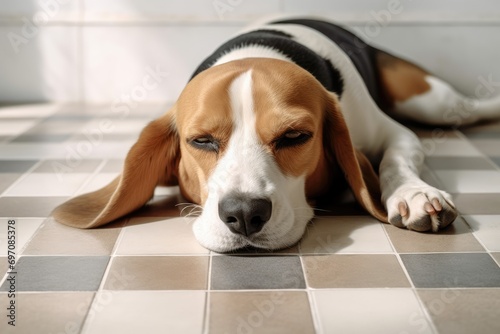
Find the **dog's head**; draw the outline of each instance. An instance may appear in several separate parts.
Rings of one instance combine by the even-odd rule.
[[[377,177],[366,158],[353,148],[336,96],[326,91],[312,75],[292,63],[271,59],[246,59],[215,66],[199,74],[189,82],[176,103],[167,113],[147,126],[127,155],[122,175],[102,189],[71,199],[54,210],[53,215],[61,223],[82,228],[92,228],[108,223],[141,207],[152,197],[155,187],[160,184],[173,185],[178,184],[185,198],[202,206],[203,210],[193,225],[195,236],[202,245],[216,251],[228,251],[251,245],[259,248],[277,249],[292,245],[300,239],[314,213],[307,200],[325,193],[331,188],[336,173],[344,175],[360,204],[374,216],[382,220],[386,219],[380,200]]]

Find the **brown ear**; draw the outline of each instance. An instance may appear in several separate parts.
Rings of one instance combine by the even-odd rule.
[[[344,175],[358,202],[373,216],[379,220],[388,223],[387,214],[381,201],[380,183],[378,177],[371,164],[365,155],[353,147],[348,129],[343,116],[336,96],[328,93],[326,113],[323,132],[325,149],[327,155],[327,159],[332,163],[337,163],[343,171]]]
[[[142,131],[138,140],[132,147],[126,157],[122,174],[102,189],[73,198],[57,207],[52,213],[55,220],[66,225],[81,228],[90,228],[104,225],[137,209],[142,206],[153,196],[155,187],[159,184],[176,184],[176,178],[179,156],[179,141],[174,122],[174,108],[158,119],[148,124]]]

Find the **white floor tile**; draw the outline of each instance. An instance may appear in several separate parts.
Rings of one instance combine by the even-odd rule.
[[[0,123],[0,134],[4,136],[9,135],[19,135],[21,134],[33,126],[39,121],[37,120],[24,120],[20,121],[16,120],[2,120]]]
[[[204,315],[205,299],[205,293],[200,291],[173,292],[151,291],[102,291],[96,297],[90,311],[83,332],[85,334],[116,333],[125,334],[148,333],[181,333],[185,334],[202,332]]]
[[[0,245],[6,246],[0,248],[0,256],[6,256],[7,254],[7,220],[11,219],[15,220],[15,224],[13,226],[15,227],[16,245],[16,254],[20,255],[24,247],[34,234],[43,222],[45,218],[20,218],[10,217],[8,218],[0,218],[2,229],[1,227],[0,234]]]
[[[72,196],[81,186],[90,175],[90,174],[79,173],[65,174],[61,180],[56,173],[33,173],[28,175],[4,193],[4,196],[43,196],[47,197],[52,196]]]
[[[500,193],[500,172],[494,171],[447,170],[445,171],[434,171],[447,191],[453,193]]]
[[[319,217],[315,219],[313,224],[310,226],[301,242],[300,247],[302,253],[381,253],[394,252],[380,222],[371,217],[341,216],[336,217]]]
[[[24,105],[19,105],[0,107],[0,118],[44,118],[51,115],[57,111],[63,105],[55,104],[28,104]]]
[[[108,184],[116,178],[119,174],[120,173],[100,173],[93,176],[92,177],[82,188],[78,190],[76,194],[78,195],[94,191],[100,189]]]
[[[209,251],[200,245],[195,238],[192,229],[192,219],[184,218],[159,219],[151,218],[132,218],[125,228],[123,228],[121,240],[116,252],[121,255],[139,255],[182,254],[208,254]]]
[[[178,195],[180,192],[180,190],[178,186],[168,187],[163,186],[159,186],[155,188],[154,195],[157,196],[167,196]]]
[[[488,250],[497,252],[500,251],[500,215],[465,215],[464,218],[474,231],[473,233],[482,243]]]
[[[433,333],[431,326],[423,313],[413,292],[409,289],[340,289],[342,290],[314,291],[313,293],[322,333],[337,333],[350,334],[369,333],[373,334],[400,333],[417,334]]]
[[[31,160],[64,159],[68,156],[69,152],[65,144],[39,143],[4,143],[0,145],[0,151],[2,155],[2,159],[9,160],[22,160],[26,159]]]

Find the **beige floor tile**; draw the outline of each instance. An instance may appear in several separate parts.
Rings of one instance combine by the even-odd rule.
[[[397,252],[401,253],[430,252],[453,252],[476,251],[484,251],[484,249],[473,235],[469,227],[464,223],[462,219],[458,218],[452,225],[443,230],[441,230],[437,233],[421,233],[396,227],[388,224],[384,226]]]
[[[35,333],[68,333],[68,331],[75,333],[79,333],[95,293],[85,292],[77,292],[73,293],[16,293],[16,327],[11,327],[7,322],[6,306],[9,301],[7,294],[4,293],[0,294],[0,305],[2,305],[0,313],[1,318],[0,325],[0,332],[4,334]]]
[[[58,223],[51,218],[41,227],[28,245],[23,254],[30,255],[110,255],[114,246],[121,229],[122,222],[117,222],[98,229],[89,229],[85,230],[66,226]]]
[[[5,273],[7,272],[8,268],[7,257],[5,256],[0,256],[0,277],[2,277],[3,278]]]
[[[313,292],[314,300],[322,333],[339,333],[346,334],[375,333],[379,334],[394,333],[417,334],[433,334],[432,327],[421,308],[415,295],[411,289],[336,289],[334,290],[317,290]]]
[[[453,194],[454,203],[458,209],[461,214],[476,215],[500,215],[500,206],[497,204],[500,203],[500,189],[498,193],[480,193],[472,194],[468,193],[462,194]]]
[[[203,290],[207,289],[208,268],[209,260],[208,256],[195,257],[187,256],[138,256],[134,257],[124,256],[113,257],[111,266],[103,289],[117,290]],[[122,277],[127,276],[127,280],[122,284],[116,285],[116,277]]]
[[[497,170],[487,171],[456,170],[439,170],[441,171],[434,171],[439,178],[444,187],[444,189],[450,193],[498,193],[500,190],[500,174]]]
[[[308,229],[300,244],[301,253],[306,254],[357,253],[385,253],[393,251],[388,239],[380,222],[371,217],[359,216],[336,216],[334,217],[318,217]]]
[[[458,139],[454,138],[443,138],[436,140],[432,138],[425,138],[421,140],[421,142],[426,156],[449,156],[474,157],[478,157],[482,156],[481,152],[473,145],[467,140],[462,138]]]
[[[418,293],[433,321],[440,333],[467,334],[471,333],[492,334],[500,333],[500,289],[453,289],[449,290],[419,290]]]
[[[294,292],[274,291],[272,292],[212,292],[210,296],[209,315],[209,333],[267,333],[271,334],[278,333],[299,333],[304,334],[311,333],[315,333],[308,298],[306,292]]]
[[[500,149],[499,140],[497,139],[475,139],[471,140],[472,144],[476,146],[480,151],[487,155],[492,156],[499,156],[500,154]]]
[[[500,267],[500,252],[494,252],[496,253],[491,253],[492,257],[496,260],[497,263]]]
[[[313,256],[302,256],[308,286],[314,288],[364,288],[387,287],[411,287],[395,255],[383,254],[378,255],[335,255]]]
[[[205,292],[197,291],[168,292],[163,291],[103,291],[98,294],[92,308],[92,312],[87,320],[83,334],[108,333],[132,334],[143,333],[190,333],[197,334],[202,333],[205,304]]]
[[[195,238],[192,229],[192,220],[184,218],[172,218],[168,219],[160,218],[132,218],[123,229],[121,240],[118,246],[116,253],[122,255],[151,255],[174,254],[207,254],[210,252],[200,245]]]

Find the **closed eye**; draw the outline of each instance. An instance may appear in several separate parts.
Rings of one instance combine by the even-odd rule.
[[[289,130],[284,133],[272,141],[275,149],[281,149],[285,148],[298,146],[304,144],[312,138],[312,133],[305,131],[293,130]]]
[[[187,140],[188,144],[197,149],[207,151],[218,153],[220,149],[220,142],[216,139],[210,135],[204,135],[206,136],[202,136],[193,138]]]

